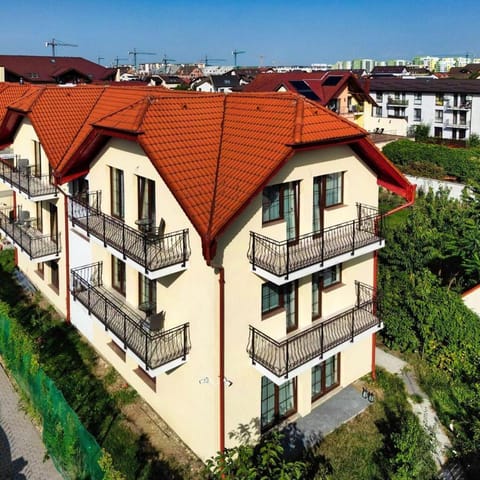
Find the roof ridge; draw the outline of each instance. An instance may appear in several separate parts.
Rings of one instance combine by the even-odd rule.
[[[220,129],[220,133],[218,145],[218,149],[216,163],[215,177],[214,184],[214,188],[212,196],[212,201],[211,205],[207,231],[206,238],[210,243],[211,239],[211,234],[213,221],[216,205],[216,200],[218,189],[218,184],[220,165],[220,161],[222,153],[224,131],[226,112],[226,106],[228,95],[225,95],[223,99],[223,107],[221,124]],[[209,249],[210,245],[205,246]]]

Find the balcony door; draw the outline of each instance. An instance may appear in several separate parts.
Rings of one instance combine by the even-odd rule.
[[[137,178],[138,211],[138,218],[137,222],[143,222],[138,225],[140,226],[147,227],[153,227],[155,223],[155,181],[139,176]]]
[[[298,238],[299,210],[299,182],[290,182],[284,186],[283,196],[284,206],[284,214],[286,225],[286,234],[287,240],[292,241],[296,240]]]
[[[34,145],[34,164],[33,168],[32,175],[40,177],[42,173],[42,165],[41,167],[42,161],[41,146],[40,142],[39,142],[35,140],[33,141]]]
[[[333,173],[313,178],[313,223],[312,227],[314,232],[320,233],[324,227],[324,211],[329,208],[343,204],[343,172]]]
[[[111,167],[110,169],[111,205],[111,215],[118,218],[123,220],[125,215],[125,202],[124,179],[124,171]]]
[[[49,203],[50,223],[50,233],[52,241],[56,243],[58,238],[58,216],[57,207],[53,203]]]

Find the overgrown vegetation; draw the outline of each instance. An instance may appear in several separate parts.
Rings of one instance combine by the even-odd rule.
[[[439,179],[447,177],[453,177],[464,183],[480,183],[480,149],[477,145],[475,148],[451,148],[444,146],[425,143],[413,142],[409,140],[400,140],[388,144],[382,149],[386,156],[392,161],[405,173],[413,175],[422,176]]]
[[[454,422],[454,448],[474,479],[480,477],[480,355],[480,319],[464,305],[459,293],[480,283],[480,198],[476,196],[462,201],[449,200],[446,191],[435,195],[431,193],[419,196],[414,206],[402,221],[392,224],[386,235],[386,247],[380,252],[380,271],[379,282],[383,291],[382,314],[385,324],[383,334],[386,345],[413,356],[413,364],[418,367],[418,375],[426,392],[430,397],[443,423],[447,426]]]
[[[363,480],[382,479],[409,480],[413,479],[426,480],[435,478],[436,469],[432,456],[433,445],[431,436],[424,429],[410,409],[402,379],[379,369],[376,383],[367,380],[370,384],[369,388],[375,390],[377,400],[369,409],[356,419],[343,426],[325,438],[318,448],[317,453],[329,467],[330,475],[327,479],[344,480]]]
[[[13,282],[11,275],[14,267],[12,250],[5,250],[0,253],[0,299],[9,305],[9,316],[15,319],[17,328],[30,339],[33,351],[44,371],[55,383],[86,428],[97,440],[101,447],[111,456],[113,468],[121,473],[127,479],[188,479],[189,475],[185,468],[170,459],[164,459],[153,449],[145,435],[135,434],[127,424],[121,412],[121,406],[135,398],[135,394],[129,387],[117,392],[110,392],[106,384],[95,376],[96,354],[81,338],[76,330],[58,318],[52,307],[41,307],[40,297],[32,299],[24,295],[20,287]]]

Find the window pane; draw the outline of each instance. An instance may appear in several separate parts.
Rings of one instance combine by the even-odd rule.
[[[264,223],[282,218],[281,203],[281,190],[280,185],[273,185],[275,186],[266,187],[263,192],[262,205],[262,220]]]
[[[340,282],[340,279],[341,265],[339,264],[332,267],[324,270],[323,273],[323,285],[324,287],[328,287]]]
[[[271,283],[266,283],[262,285],[262,313],[266,313],[277,308],[281,306],[281,287],[275,285]]]
[[[315,232],[321,230],[320,219],[320,208],[321,208],[320,204],[321,200],[321,177],[315,177],[313,183],[313,231]]]
[[[278,387],[279,395],[279,414],[281,417],[285,415],[290,411],[294,409],[295,405],[295,396],[294,379],[292,379]]]
[[[311,393],[312,397],[316,397],[317,396],[321,393],[322,389],[322,367],[321,365],[317,365],[312,368],[311,374],[312,378],[311,382],[312,384],[312,389]]]
[[[326,199],[325,203],[327,207],[330,206],[340,204],[342,201],[342,173],[335,173],[333,174],[326,175],[326,184],[325,191]]]
[[[112,215],[124,219],[124,184],[123,171],[115,168],[111,168],[111,209]]]
[[[337,356],[335,356],[330,358],[325,361],[325,387],[328,388],[332,386],[337,383]]]
[[[320,277],[319,273],[316,273],[312,275],[312,317],[315,317],[320,316],[321,312],[320,311],[320,290],[319,285],[320,281]]]
[[[262,377],[261,390],[261,426],[262,428],[272,423],[275,417],[275,387],[274,383],[270,381],[267,377]]]

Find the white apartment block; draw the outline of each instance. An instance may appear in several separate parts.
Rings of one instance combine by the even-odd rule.
[[[404,78],[371,78],[369,82],[370,95],[378,106],[371,106],[372,114],[370,118],[365,118],[365,128],[370,131],[380,130],[384,133],[390,133],[400,135],[407,135],[415,125],[425,124],[430,126],[430,136],[440,138],[456,140],[467,140],[472,133],[480,136],[480,82],[476,80]]]

